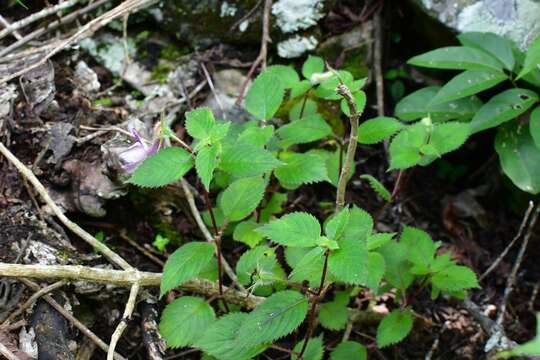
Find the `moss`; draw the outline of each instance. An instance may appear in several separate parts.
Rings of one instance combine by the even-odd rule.
[[[171,44],[161,49],[160,54],[160,58],[170,61],[176,61],[183,56],[188,54],[192,51],[189,47],[178,47],[174,45]]]
[[[170,224],[163,222],[159,222],[159,219],[156,219],[157,222],[152,224],[151,225],[155,233],[160,235],[170,240],[170,244],[179,246],[185,242],[183,238]]]
[[[172,66],[168,64],[161,63],[154,67],[152,71],[151,76],[151,80],[157,81],[162,84],[163,84],[167,81],[167,77],[170,72],[174,70]]]

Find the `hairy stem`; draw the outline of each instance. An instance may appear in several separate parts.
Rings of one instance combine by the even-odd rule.
[[[336,200],[336,212],[340,211],[345,206],[345,195],[348,179],[351,169],[351,163],[353,163],[357,146],[358,132],[358,125],[360,114],[357,110],[356,104],[351,92],[344,84],[340,84],[337,88],[337,93],[343,97],[347,101],[351,114],[349,118],[351,130],[350,131],[349,141],[345,158],[343,164],[339,179]]]

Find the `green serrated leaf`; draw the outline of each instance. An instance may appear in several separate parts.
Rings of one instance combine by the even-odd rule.
[[[355,101],[356,109],[357,112],[361,114],[363,113],[366,103],[367,100],[366,95],[363,91],[358,91],[353,93],[353,97]],[[342,99],[340,103],[340,108],[343,113],[347,116],[351,116],[351,115],[348,103],[345,99]]]
[[[160,286],[160,296],[163,296],[166,292],[179,286],[191,279],[196,278],[212,259],[214,252],[214,247],[212,244],[203,242],[190,242],[177,249],[167,260],[164,266],[162,279]]]
[[[239,221],[246,217],[254,211],[263,198],[266,186],[266,181],[259,177],[253,177],[251,178],[245,178],[237,180],[230,185],[223,193],[221,197],[218,199],[219,205],[225,217],[230,221]]]
[[[254,358],[258,354],[264,351],[269,346],[265,344],[257,344],[253,346],[243,346],[241,347],[237,344],[240,331],[248,323],[249,314],[245,313],[231,313],[221,317],[219,320],[212,325],[204,332],[202,338],[194,344],[206,353],[211,355],[220,360],[246,360]]]
[[[257,286],[264,286],[273,284],[274,282],[284,280],[284,273],[276,258],[275,251],[267,246],[261,245],[247,251],[242,254],[236,266],[236,272],[240,283],[244,285]]]
[[[531,112],[529,126],[529,131],[532,138],[537,148],[540,149],[540,107],[537,107]]]
[[[322,58],[315,56],[309,55],[307,59],[304,63],[302,67],[302,74],[305,78],[309,80],[314,73],[320,73],[324,71],[325,65],[324,61]]]
[[[319,321],[323,327],[329,330],[336,331],[345,329],[348,322],[348,310],[347,306],[348,302],[348,295],[345,299],[339,298],[336,294],[336,299],[333,301],[324,303],[320,305],[318,317],[319,317]]]
[[[531,90],[515,88],[507,90],[498,94],[493,97],[485,104],[479,110],[473,118],[470,124],[472,134],[476,133],[480,131],[495,127],[518,116],[528,110],[538,99],[538,95]]]
[[[259,305],[251,312],[238,333],[236,344],[240,347],[249,347],[264,343],[271,342],[288,335],[299,326],[305,319],[308,309],[308,300],[306,296],[296,291],[290,290],[283,290],[285,291],[276,292]]]
[[[289,112],[289,120],[292,121],[299,120],[301,117],[301,113],[303,118],[311,115],[317,114],[317,104],[315,101],[308,98],[304,98],[296,102],[293,106]]]
[[[325,121],[320,114],[312,114],[314,115],[305,116],[301,119],[292,122],[279,128],[276,132],[277,136],[281,139],[282,146],[286,148],[295,144],[299,144],[308,143],[322,139],[332,134],[332,129]]]
[[[141,165],[139,165],[133,174],[126,182],[143,187],[148,187],[152,188],[164,186],[173,183],[179,179],[193,167],[193,160],[191,154],[182,148],[176,147],[168,147],[160,150],[155,154],[146,159]]]
[[[433,275],[431,279],[432,284],[441,290],[450,292],[473,288],[479,288],[479,286],[476,275],[472,270],[465,266],[453,265],[445,268]]]
[[[322,338],[322,336],[318,336],[320,337],[310,338],[302,358],[302,360],[322,360],[324,353],[324,348]],[[302,340],[296,344],[293,350],[295,353],[299,353],[302,349],[304,340]],[[291,357],[292,360],[297,360],[298,358],[294,353]]]
[[[530,73],[531,71],[536,70],[540,61],[540,36],[537,36],[536,38],[530,46],[526,53],[524,62],[523,67],[519,73],[517,79],[519,79]]]
[[[365,347],[358,342],[350,341],[344,341],[335,348],[330,355],[330,360],[367,360],[367,351]]]
[[[213,177],[214,171],[217,167],[219,163],[219,147],[215,145],[207,146],[200,149],[196,156],[195,161],[195,167],[198,175],[205,188],[209,191],[211,182]]]
[[[253,126],[246,129],[240,134],[238,138],[238,142],[243,143],[248,143],[257,147],[261,147],[267,144],[274,135],[274,125],[268,125],[263,127]]]
[[[309,91],[312,87],[311,81],[307,80],[303,80],[291,86],[291,95],[290,93],[291,98],[295,98],[299,96],[303,95]]]
[[[380,183],[377,179],[372,176],[368,174],[365,174],[360,176],[361,179],[363,179],[367,180],[370,185],[375,192],[384,200],[386,201],[390,201],[391,199],[391,194],[382,183]]]
[[[369,214],[363,210],[354,206],[350,211],[350,216],[348,225],[342,237],[338,242],[340,248],[331,252],[328,259],[328,270],[340,281],[345,283],[361,285],[366,283],[368,275],[367,239],[373,228],[373,220]]]
[[[328,180],[326,165],[318,155],[310,153],[292,153],[286,158],[284,158],[285,165],[279,166],[275,171],[275,176],[285,188],[294,188],[304,184],[309,184]]]
[[[263,236],[255,230],[261,225],[252,220],[247,220],[237,224],[234,230],[233,235],[233,240],[241,242],[247,245],[251,248],[253,248],[259,244],[262,240]]]
[[[408,309],[401,311],[397,309],[394,310],[382,320],[377,329],[377,346],[381,348],[400,342],[409,334],[412,329],[413,323],[413,317],[412,312]]]
[[[278,65],[273,65],[266,68],[265,72],[267,72],[276,75],[282,82],[285,88],[290,88],[296,84],[300,81],[300,79],[297,73],[292,66]]]
[[[186,124],[185,122],[186,129],[189,135],[195,139],[201,140],[210,137],[212,129],[216,123],[214,116],[212,112],[209,108],[205,107],[201,107],[186,113]]]
[[[470,133],[470,129],[469,124],[457,122],[446,122],[448,123],[437,124],[435,125],[430,137],[430,143],[434,148],[439,156],[455,150],[462,146],[468,138]]]
[[[438,247],[429,234],[420,229],[406,226],[401,235],[400,242],[413,251],[407,252],[407,259],[416,265],[420,265],[429,268],[434,259]]]
[[[485,51],[503,64],[505,68],[511,71],[513,70],[515,63],[512,48],[513,45],[511,41],[494,33],[484,32],[469,32],[458,35],[459,42],[468,47],[473,47]]]
[[[412,283],[416,277],[410,272],[411,266],[408,260],[408,254],[411,249],[401,242],[390,241],[379,248],[378,252],[383,255],[386,264],[385,279],[390,285],[404,292]]]
[[[508,79],[508,77],[502,72],[498,72],[482,70],[467,70],[453,78],[441,88],[435,97],[431,100],[431,104],[438,104],[455,100],[479,93],[480,92],[493,87],[498,84]]]
[[[266,237],[270,239],[274,242],[281,245],[285,245],[289,247],[308,247],[315,246],[317,241],[321,234],[321,228],[317,219],[311,214],[300,212],[292,212],[259,228],[257,231],[261,233]]]
[[[183,296],[176,299],[166,306],[162,314],[159,326],[159,331],[166,341],[168,347],[173,348],[192,346],[206,331],[215,321],[215,314],[213,309],[204,299],[190,296]]]
[[[411,167],[417,164],[423,158],[420,152],[420,148],[427,143],[430,128],[421,122],[419,122],[409,126],[403,130],[393,138],[389,148],[391,158],[390,163],[390,169],[403,169]]]
[[[272,118],[279,108],[283,100],[285,88],[279,77],[270,72],[263,72],[254,80],[245,98],[245,104],[246,110],[259,120],[268,120]]]
[[[293,267],[293,271],[289,274],[289,279],[294,282],[301,283],[305,280],[309,282],[310,286],[319,287],[324,263],[324,256],[325,249],[319,247],[315,247],[307,252]]]
[[[504,172],[512,181],[517,187],[524,191],[534,194],[540,193],[540,150],[536,145],[528,129],[526,124],[521,124],[509,123],[499,128],[495,139],[495,149],[499,156],[501,166]]]
[[[376,233],[378,234],[373,234],[368,237],[368,244],[367,242],[368,250],[370,251],[374,250],[382,246],[392,240],[396,233]]]
[[[278,160],[268,151],[260,147],[250,144],[251,143],[237,142],[234,146],[224,149],[220,163],[220,168],[224,171],[236,177],[245,177],[261,175],[276,168],[283,163]]]
[[[358,129],[358,142],[362,144],[374,144],[384,140],[395,134],[397,132],[403,129],[404,125],[396,119],[389,117],[378,117],[371,119],[367,120],[361,124]]]
[[[376,252],[369,252],[368,257],[368,277],[366,285],[372,289],[378,289],[379,285],[382,280],[386,270],[386,264],[383,256]]]
[[[332,217],[325,225],[325,234],[331,239],[336,241],[340,239],[344,233],[348,225],[350,217],[350,212],[349,208],[344,208],[339,212]]]
[[[486,52],[474,48],[459,46],[452,46],[450,47],[445,47],[433,50],[423,54],[411,58],[408,62],[409,64],[423,67],[443,69],[470,70],[491,70],[500,71],[502,67],[500,63]]]

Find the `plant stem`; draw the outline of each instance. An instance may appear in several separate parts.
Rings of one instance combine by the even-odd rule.
[[[218,281],[219,295],[225,308],[226,312],[230,311],[227,303],[224,297],[223,286],[223,266],[222,253],[221,240],[223,232],[229,223],[225,221],[220,228],[217,233],[215,237],[215,242],[217,259],[218,267]]]
[[[331,250],[327,250],[325,253],[324,263],[321,278],[320,284],[317,292],[312,298],[312,304],[310,310],[308,327],[301,350],[298,356],[299,359],[302,359],[308,344],[313,332],[315,326],[316,310],[319,299],[323,297],[326,292],[329,288],[330,284],[326,287],[324,287],[324,283],[326,279],[328,268],[328,258]]]
[[[218,228],[214,212],[213,211],[211,201],[209,197],[208,191],[204,187],[203,194],[204,200],[207,208],[209,212],[215,235],[214,240],[216,251],[218,270],[218,277],[219,295],[227,312],[229,312],[229,308],[227,303],[223,296],[223,266],[222,255],[221,240],[222,234],[227,225],[227,222],[224,222],[220,228]]]
[[[340,211],[345,206],[345,195],[348,178],[351,168],[351,163],[353,163],[357,146],[358,132],[358,125],[360,114],[357,110],[356,104],[351,92],[344,84],[340,84],[337,88],[337,93],[343,97],[347,101],[350,111],[349,119],[351,128],[346,156],[343,165],[338,184],[336,200],[336,212]]]

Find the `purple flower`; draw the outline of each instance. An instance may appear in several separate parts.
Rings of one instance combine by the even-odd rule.
[[[146,142],[134,128],[131,128],[130,130],[134,139],[136,142],[130,147],[119,154],[120,159],[122,164],[122,168],[128,173],[133,173],[138,166],[147,158],[157,152],[161,146],[161,142],[160,139],[155,140],[151,146],[148,146]]]

